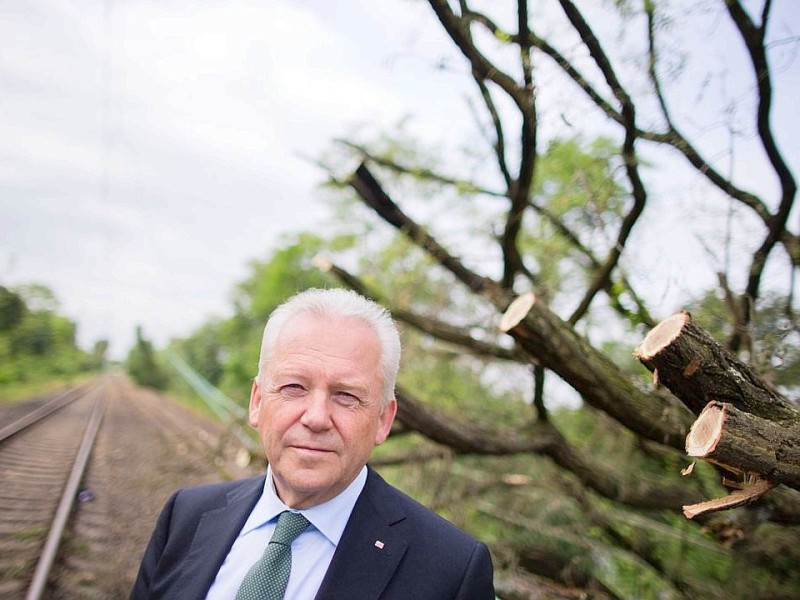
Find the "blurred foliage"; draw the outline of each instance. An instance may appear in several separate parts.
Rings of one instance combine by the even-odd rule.
[[[21,295],[12,291],[5,287],[0,286],[0,331],[8,331],[18,326],[24,317],[27,307]]]
[[[58,313],[59,307],[57,299],[50,289],[40,284],[30,284],[13,288],[0,286],[0,386],[4,386],[70,378],[105,366],[105,352],[86,353],[76,345],[76,326],[74,322]]]
[[[249,400],[251,384],[257,372],[261,338],[268,315],[280,304],[298,291],[312,287],[329,287],[334,283],[312,264],[312,259],[323,249],[322,239],[309,233],[300,233],[295,237],[285,238],[283,245],[265,260],[253,260],[249,265],[250,274],[233,291],[233,315],[226,319],[218,319],[203,325],[187,338],[171,340],[170,347],[197,372],[233,400],[246,407]]]
[[[600,256],[614,243],[615,225],[625,207],[626,192],[623,186],[615,180],[620,171],[615,163],[619,161],[614,144],[603,137],[586,144],[578,138],[552,140],[539,162],[537,182],[532,201],[538,218],[528,227],[520,241],[520,249],[526,257],[533,257],[536,262],[537,292],[552,300],[561,292],[571,292],[584,285],[588,272],[586,260],[559,231],[568,231],[587,248],[596,248]]]
[[[165,365],[157,356],[151,342],[145,338],[141,326],[136,328],[136,337],[134,346],[130,351],[125,362],[126,371],[138,385],[158,390],[164,390],[168,388],[170,376]]]

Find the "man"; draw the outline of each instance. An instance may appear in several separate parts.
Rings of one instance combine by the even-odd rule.
[[[213,600],[266,597],[260,592],[246,593],[261,586],[279,587],[287,599],[493,600],[492,562],[487,547],[389,485],[366,464],[373,447],[386,441],[397,410],[394,388],[400,360],[399,334],[387,310],[355,293],[341,289],[311,290],[298,294],[273,312],[264,330],[258,374],[251,389],[249,421],[257,429],[269,464],[265,477],[182,490],[172,496],[162,512],[144,557],[130,598],[138,600],[168,598]],[[300,523],[288,538],[284,534],[284,515]],[[280,566],[272,562],[273,552],[282,554]]]

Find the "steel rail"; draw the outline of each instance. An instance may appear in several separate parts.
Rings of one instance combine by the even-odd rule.
[[[82,479],[98,434],[105,411],[106,405],[102,399],[97,399],[89,419],[69,477],[66,484],[43,550],[35,569],[31,583],[26,596],[26,600],[39,600],[44,592],[68,519],[72,509],[78,488]]]
[[[8,425],[0,429],[0,442],[7,439],[64,407],[78,399],[84,397],[90,390],[83,387],[91,388],[91,384],[83,384],[85,385],[64,392],[48,402]]]

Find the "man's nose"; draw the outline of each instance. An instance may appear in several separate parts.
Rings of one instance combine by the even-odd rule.
[[[330,401],[329,396],[324,390],[314,390],[307,398],[304,412],[300,421],[308,428],[317,431],[328,429],[331,425]]]

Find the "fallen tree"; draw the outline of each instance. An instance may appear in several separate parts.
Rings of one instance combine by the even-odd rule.
[[[772,110],[774,74],[767,59],[778,46],[772,24],[778,4],[767,1],[750,13],[739,0],[705,6],[726,36],[710,35],[712,50],[730,56],[739,37],[736,72],[752,74],[749,88],[741,93],[755,109],[746,136],[767,157],[763,164],[777,182],[777,189],[758,190],[763,178],[748,178],[731,162],[718,160],[734,147],[710,147],[704,133],[721,115],[680,115],[672,110],[669,88],[678,89],[672,77],[683,56],[671,50],[685,47],[671,32],[695,25],[701,16],[692,3],[614,2],[617,12],[570,0],[500,4],[428,0],[432,13],[455,51],[441,60],[443,70],[459,64],[475,88],[473,108],[479,128],[464,156],[427,155],[405,139],[345,141],[348,169],[328,168],[329,180],[398,231],[403,257],[387,264],[376,259],[368,242],[353,274],[330,262],[327,270],[345,283],[382,302],[430,348],[471,365],[480,360],[525,365],[523,379],[532,395],[529,412],[492,423],[489,407],[462,402],[460,410],[439,411],[436,394],[449,390],[400,389],[398,421],[437,447],[427,454],[467,463],[499,514],[522,513],[507,534],[522,532],[509,551],[504,537],[492,550],[501,550],[499,568],[531,572],[553,574],[549,546],[563,540],[564,520],[584,525],[585,510],[563,516],[575,494],[564,493],[550,538],[529,551],[530,541],[542,532],[538,504],[531,501],[536,488],[526,484],[505,498],[491,484],[498,468],[513,463],[514,473],[546,469],[554,480],[581,488],[588,501],[625,517],[669,504],[657,517],[676,531],[714,532],[716,545],[731,551],[734,567],[722,577],[707,566],[715,560],[702,548],[702,558],[686,561],[684,544],[666,555],[634,521],[598,522],[604,538],[642,559],[628,562],[637,574],[654,571],[668,583],[654,587],[668,596],[730,598],[756,579],[761,533],[785,526],[767,552],[772,568],[781,556],[795,556],[800,497],[788,484],[791,471],[785,463],[769,470],[778,483],[755,471],[726,472],[740,487],[757,478],[770,492],[755,506],[713,515],[688,525],[680,516],[681,507],[719,493],[712,469],[699,465],[692,480],[677,479],[691,425],[710,401],[728,404],[745,415],[790,428],[796,416],[790,403],[739,358],[760,351],[767,265],[783,261],[785,271],[800,268],[798,233],[790,218],[798,185],[775,140],[780,130]],[[659,230],[664,198],[692,204],[692,233],[708,251],[718,282],[703,286],[712,298],[718,284],[727,301],[697,313],[719,317],[731,358],[687,325],[670,364],[651,365],[659,385],[649,385],[630,357],[628,335],[643,336],[640,327],[654,327],[653,304],[672,278],[652,269],[652,250],[668,254],[674,249]],[[577,416],[594,437],[570,437],[552,409],[550,390],[563,388],[582,405]],[[792,282],[779,287],[781,315],[797,335]],[[673,195],[651,174],[656,171],[694,184],[690,193]],[[794,561],[776,581],[792,593],[800,589]],[[591,572],[619,562],[593,555],[585,554]],[[736,224],[722,235],[717,226],[719,213],[735,214]],[[641,580],[632,590],[613,589],[615,597],[641,597]],[[708,97],[707,79],[692,80],[696,97]],[[449,142],[468,125],[454,121],[447,129]],[[752,587],[765,596],[775,596],[771,583]],[[558,547],[569,563],[577,551]],[[452,470],[433,457],[431,469]],[[610,38],[607,17],[619,17]],[[551,129],[559,120],[567,124],[564,132]],[[701,52],[695,64],[709,63]],[[450,237],[463,224],[463,236]]]

